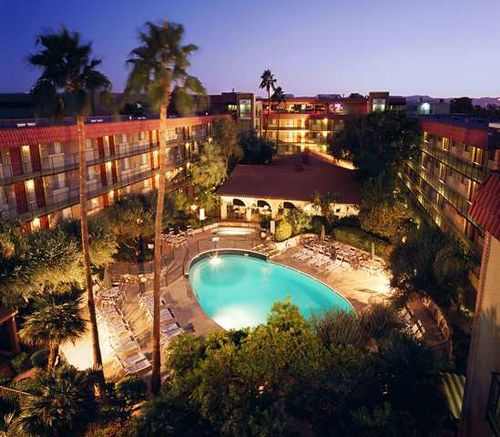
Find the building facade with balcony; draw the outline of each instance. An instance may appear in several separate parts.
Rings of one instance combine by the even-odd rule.
[[[484,182],[489,173],[500,169],[499,126],[492,123],[480,123],[465,119],[433,117],[422,117],[420,123],[423,133],[423,141],[419,148],[418,157],[409,160],[400,176],[405,186],[411,191],[415,198],[438,226],[447,231],[451,231],[455,236],[476,253],[480,254],[483,245],[484,233],[482,227],[468,212],[474,195],[479,185]]]
[[[53,121],[32,119],[21,121],[5,121],[0,127],[0,216],[2,220],[20,220],[33,230],[53,226],[62,219],[79,218],[79,172],[76,127],[72,119]],[[93,117],[87,119],[85,124],[86,136],[88,206],[90,214],[113,204],[120,197],[129,193],[147,192],[155,188],[158,170],[159,119],[133,119],[129,117],[113,118]],[[200,144],[210,138],[213,121],[230,115],[221,115],[175,118],[168,119],[167,148],[167,190],[171,192],[187,188],[189,181],[189,167],[191,158],[198,153]]]
[[[281,104],[265,99],[258,100],[256,117],[257,127],[260,135],[277,144],[277,155],[295,154],[307,150],[323,153],[327,152],[329,143],[344,127],[346,117],[353,115],[363,115],[374,111],[397,110],[405,110],[406,101],[404,97],[389,96],[389,92],[372,92],[366,97],[356,94],[352,94],[348,97],[332,94],[321,94],[314,97],[287,97]]]

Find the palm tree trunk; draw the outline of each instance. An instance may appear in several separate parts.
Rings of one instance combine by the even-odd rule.
[[[276,153],[278,153],[279,134],[280,132],[280,109],[278,104],[277,124],[277,128],[276,143]]]
[[[267,139],[268,126],[270,113],[271,105],[270,98],[271,98],[270,94],[270,90],[268,88],[268,108],[266,120],[264,134],[264,138]]]
[[[154,253],[153,303],[153,329],[152,333],[153,339],[153,346],[152,369],[151,387],[152,393],[156,394],[160,390],[161,384],[161,366],[160,343],[160,295],[161,253],[162,239],[161,241],[163,211],[164,207],[165,185],[165,178],[164,159],[166,152],[167,106],[167,102],[160,106],[159,152],[158,157],[159,168],[158,189],[155,222]]]
[[[57,343],[51,342],[50,341],[49,348],[48,358],[47,365],[47,370],[50,370],[49,371],[54,368],[58,355],[59,350],[59,346]]]
[[[87,300],[91,329],[93,360],[94,365],[98,370],[98,394],[102,396],[104,393],[104,386],[105,382],[102,367],[102,358],[99,341],[99,336],[96,315],[95,301],[94,296],[91,269],[88,232],[88,219],[86,175],[85,133],[84,118],[80,114],[77,118],[77,134],[79,153],[79,191],[80,199],[81,231],[84,273],[85,279],[85,285],[87,292]]]

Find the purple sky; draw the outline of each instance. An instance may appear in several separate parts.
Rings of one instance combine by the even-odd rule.
[[[235,90],[257,92],[259,76],[264,68],[271,68],[285,92],[300,95],[313,95],[319,93],[366,93],[371,90],[388,90],[393,94],[426,94],[443,97],[466,95],[473,97],[500,95],[500,0],[176,0],[0,0],[0,92],[28,91],[37,74],[27,66],[26,55],[34,49],[34,36],[44,29],[66,24],[70,29],[79,31],[86,40],[93,40],[95,54],[103,60],[102,71],[110,77],[115,91],[122,91],[126,77],[125,60],[129,52],[136,44],[136,30],[147,20],[167,19],[183,23],[186,28],[186,42],[193,42],[201,47],[192,60],[192,72],[202,80],[210,93]]]

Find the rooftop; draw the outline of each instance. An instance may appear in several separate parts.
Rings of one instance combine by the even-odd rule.
[[[335,165],[331,160],[309,152],[305,152],[276,160],[268,165],[237,165],[235,169],[217,192],[220,195],[294,200],[311,201],[315,193],[324,194],[328,192],[338,194],[338,203],[351,204],[358,204],[360,187],[356,180],[354,171]]]
[[[495,237],[495,238],[500,240],[500,173],[492,173],[479,188],[474,196],[470,212],[471,217],[483,226],[485,230]]]

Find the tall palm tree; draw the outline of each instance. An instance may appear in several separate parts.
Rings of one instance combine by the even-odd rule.
[[[50,32],[38,36],[36,42],[40,49],[37,53],[30,55],[28,59],[29,63],[43,71],[33,87],[33,94],[42,111],[47,112],[52,115],[59,116],[63,114],[76,115],[77,127],[77,136],[79,152],[79,187],[83,262],[91,331],[94,367],[100,369],[99,386],[102,394],[104,387],[104,375],[102,371],[102,357],[100,347],[92,279],[88,234],[88,217],[86,175],[87,171],[85,151],[86,138],[85,134],[84,115],[89,109],[91,97],[97,91],[107,92],[112,87],[107,77],[95,69],[101,64],[101,60],[91,57],[92,43],[82,44],[78,32],[70,32],[64,27],[58,32]]]
[[[180,24],[164,21],[158,24],[147,22],[143,30],[139,32],[140,45],[132,51],[127,62],[131,67],[126,92],[145,93],[153,107],[159,108],[160,119],[159,134],[159,167],[158,192],[156,206],[154,249],[154,276],[153,281],[154,299],[153,322],[153,353],[151,389],[153,393],[158,393],[161,384],[160,373],[161,364],[160,349],[160,288],[162,219],[164,210],[165,184],[165,168],[167,125],[167,110],[173,89],[182,90],[184,94],[204,94],[205,90],[200,81],[195,77],[188,74],[187,70],[190,65],[189,56],[199,48],[193,44],[183,45],[184,27]]]
[[[271,95],[271,100],[276,103],[277,103],[278,108],[277,127],[276,146],[276,150],[278,150],[279,136],[280,128],[279,124],[280,118],[280,105],[286,102],[285,95],[281,86],[277,86],[279,87],[276,87],[272,96]]]
[[[267,127],[269,119],[269,115],[271,95],[271,91],[275,89],[276,81],[277,81],[270,69],[266,69],[262,74],[260,78],[261,78],[261,82],[259,86],[260,89],[266,89],[268,96],[268,105],[269,105],[265,127],[264,135],[267,139]]]
[[[34,311],[28,316],[19,332],[21,339],[30,345],[48,345],[49,349],[48,361],[47,366],[48,370],[53,368],[57,358],[60,345],[68,341],[75,341],[86,331],[86,321],[82,318],[80,306],[83,292],[74,287],[61,290],[56,290],[50,289],[41,294],[36,295],[33,299],[33,305]]]

